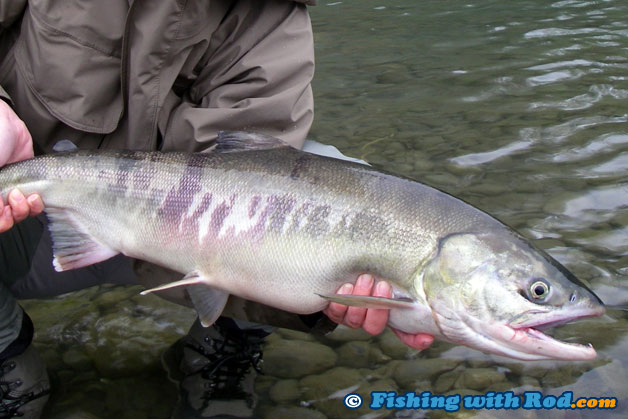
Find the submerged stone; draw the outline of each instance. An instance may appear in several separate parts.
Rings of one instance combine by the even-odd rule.
[[[436,376],[446,371],[453,370],[460,362],[459,360],[446,358],[437,358],[433,359],[420,359],[409,361],[403,361],[399,362],[393,375],[396,382],[403,388],[414,388],[416,383],[426,379],[431,380]]]
[[[409,347],[399,340],[399,339],[391,330],[387,330],[379,336],[377,340],[380,348],[383,353],[389,356],[394,359],[406,359],[412,354],[418,352],[418,351]]]
[[[357,389],[362,382],[364,378],[357,370],[341,367],[337,367],[321,374],[315,375],[311,375],[300,380],[299,384],[303,393],[303,399],[307,401],[318,401],[326,399],[335,394],[339,397],[343,390],[347,392],[344,394],[350,393]]]
[[[505,375],[504,373],[491,368],[471,368],[469,369],[465,369],[455,382],[455,387],[461,389],[482,390],[496,383],[505,381]]]
[[[284,378],[298,378],[313,374],[319,373],[335,365],[337,360],[337,355],[332,349],[319,343],[293,340],[284,340],[269,344],[264,347],[264,358],[263,371],[267,374],[277,377]]]
[[[279,404],[299,399],[301,392],[299,388],[299,383],[296,379],[279,380],[270,388],[268,394],[271,400]]]
[[[339,347],[336,351],[338,355],[338,365],[356,368],[360,368],[368,366],[370,362],[370,354],[372,345],[368,342],[362,341],[358,341],[354,342],[348,342]]]
[[[322,413],[316,410],[308,408],[302,407],[275,407],[268,410],[263,416],[264,419],[293,419],[297,418],[302,419],[326,419],[327,417]]]
[[[458,377],[462,373],[458,370],[449,371],[444,373],[439,376],[434,383],[433,389],[436,394],[442,394],[451,389],[454,385]]]
[[[352,329],[343,325],[338,325],[334,331],[328,335],[325,336],[324,339],[328,339],[334,341],[346,342],[353,341],[359,341],[370,340],[374,337],[369,334],[362,329]]]
[[[92,369],[93,365],[91,360],[85,352],[77,349],[70,349],[63,353],[62,359],[64,363],[70,367],[75,370],[87,370]]]
[[[316,340],[312,334],[294,330],[282,328],[277,328],[276,333],[287,339],[297,340],[310,341],[314,341]]]

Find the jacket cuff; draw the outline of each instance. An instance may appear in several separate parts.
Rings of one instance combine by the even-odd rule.
[[[4,100],[6,102],[12,107],[13,107],[13,103],[10,96],[8,94],[1,85],[0,88],[0,99]]]

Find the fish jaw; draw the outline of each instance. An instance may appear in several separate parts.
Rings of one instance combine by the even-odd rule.
[[[563,324],[577,319],[603,315],[604,307],[597,307],[586,310],[580,310],[576,313],[537,313],[537,317],[534,323],[514,325],[497,321],[488,321],[477,318],[464,311],[455,311],[444,305],[438,304],[434,308],[435,318],[445,340],[455,343],[462,344],[484,352],[491,353],[525,361],[552,360],[560,360],[579,361],[595,359],[597,355],[595,349],[590,345],[584,345],[559,341],[541,332],[538,328],[548,327],[555,324]]]
[[[525,351],[536,347],[536,353],[543,356],[548,356],[544,359],[573,360],[590,360],[596,358],[596,352],[591,344],[585,345],[573,343],[561,342],[543,333],[540,329],[544,329],[560,325],[579,319],[604,315],[605,310],[603,306],[587,309],[582,309],[568,314],[558,313],[546,313],[541,314],[542,320],[535,319],[521,324],[514,324],[506,325],[514,331],[514,335],[512,340],[518,342],[520,347]]]

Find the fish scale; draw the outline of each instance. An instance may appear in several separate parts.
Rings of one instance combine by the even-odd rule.
[[[321,310],[331,301],[352,305],[391,309],[389,325],[409,333],[425,332],[454,343],[521,359],[590,359],[596,352],[590,347],[556,341],[533,328],[541,325],[601,314],[604,309],[597,297],[557,262],[493,217],[456,198],[428,186],[366,166],[298,151],[271,137],[248,133],[221,133],[215,150],[205,154],[116,151],[73,151],[38,157],[3,168],[0,172],[0,192],[4,198],[16,186],[26,194],[39,193],[49,214],[56,270],[74,269],[104,260],[118,253],[156,263],[184,274],[183,280],[153,289],[185,286],[204,324],[211,324],[220,314],[230,293],[291,312],[306,314]],[[394,290],[392,298],[333,295],[343,282],[352,282],[364,272],[389,280]],[[547,283],[548,295],[535,295],[539,282]]]

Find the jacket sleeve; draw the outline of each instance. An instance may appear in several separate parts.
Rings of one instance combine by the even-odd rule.
[[[27,4],[27,0],[0,0],[0,28],[3,29],[9,28],[23,13]]]
[[[2,86],[0,86],[0,99],[5,101],[6,102],[10,105],[12,105],[12,102],[10,97],[7,92],[6,92]]]
[[[202,151],[212,146],[218,132],[222,130],[239,130],[259,132],[281,138],[296,147],[301,147],[313,120],[313,97],[310,85],[314,70],[314,60],[312,30],[306,7],[302,4],[283,1],[269,1],[256,8],[238,6],[247,2],[238,2],[211,37],[208,47],[201,62],[205,61],[191,87],[182,93],[169,92],[159,119],[159,126],[162,139],[162,150],[185,150]]]
[[[28,0],[0,0],[0,35],[6,29],[12,26],[22,15],[25,9]],[[2,86],[0,86],[0,99],[12,105],[12,100]]]

